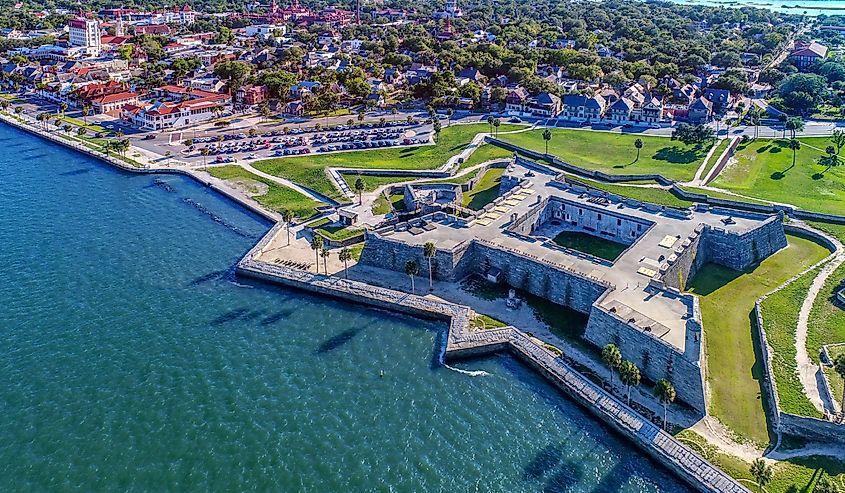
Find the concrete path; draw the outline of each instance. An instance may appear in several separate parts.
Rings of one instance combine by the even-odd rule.
[[[339,204],[334,200],[310,189],[295,183],[287,179],[272,175],[254,168],[249,162],[243,161],[236,163],[249,172],[274,182],[278,184],[292,189],[316,201],[326,203],[333,205]]]
[[[795,338],[797,371],[805,394],[817,409],[821,412],[837,412],[837,403],[830,401],[819,391],[819,365],[812,361],[807,350],[808,322],[815,301],[826,282],[839,266],[845,262],[845,252],[841,243],[835,238],[826,235],[836,246],[836,251],[831,260],[824,265],[819,273],[813,281],[799,312]]]
[[[701,176],[706,169],[715,151],[724,139],[717,139],[717,142],[711,147],[702,163],[696,171],[693,179],[689,183],[697,186],[701,181]],[[720,154],[716,159],[720,159],[722,154]]]

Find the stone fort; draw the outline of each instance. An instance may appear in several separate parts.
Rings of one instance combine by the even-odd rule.
[[[502,178],[499,198],[471,217],[461,218],[440,212],[368,232],[360,263],[403,272],[407,261],[416,260],[423,276],[428,276],[428,260],[423,257],[423,244],[433,242],[438,249],[431,265],[433,279],[457,282],[474,273],[586,314],[588,320],[583,337],[598,349],[613,341],[620,347],[623,358],[635,362],[645,378],[655,381],[665,377],[674,383],[678,398],[703,414],[706,410],[705,366],[702,352],[703,334],[697,296],[683,292],[687,283],[704,263],[710,262],[738,270],[747,269],[787,245],[782,217],[699,206],[688,209],[667,208],[612,196],[575,185],[545,169],[522,162],[510,165]],[[553,238],[565,231],[587,234],[620,244],[625,249],[612,261],[558,245]]]

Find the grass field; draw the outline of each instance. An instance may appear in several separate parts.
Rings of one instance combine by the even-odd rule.
[[[497,146],[490,144],[481,144],[459,167],[459,169],[465,169],[484,162],[496,159],[506,159],[512,157],[513,153],[512,152]]]
[[[789,246],[750,269],[740,272],[712,264],[704,265],[691,281],[688,290],[700,296],[700,301],[708,360],[708,381],[712,396],[709,411],[742,438],[764,446],[770,439],[762,402],[760,382],[762,375],[759,347],[752,330],[752,311],[756,299],[771,291],[794,275],[828,255],[828,250],[815,242],[801,237],[788,236]]]
[[[238,182],[249,188],[250,184],[261,183],[267,186],[267,192],[261,195],[255,195],[253,198],[262,205],[274,211],[289,209],[299,218],[306,218],[316,213],[315,208],[319,203],[289,188],[285,187],[265,178],[253,174],[236,165],[228,165],[230,166],[212,167],[208,168],[208,172],[213,176],[227,181]]]
[[[555,237],[553,241],[561,246],[582,252],[600,258],[611,261],[615,260],[627,247],[625,245],[585,233],[573,231],[563,231]]]
[[[845,214],[845,167],[839,166],[828,168],[825,164],[825,148],[832,144],[827,137],[800,138],[803,147],[796,152],[796,166],[792,167],[792,152],[787,146],[788,140],[759,140],[740,145],[735,156],[736,162],[728,166],[711,185],[752,197],[795,205],[800,208],[820,212],[836,214]]]
[[[688,146],[665,137],[612,133],[558,128],[551,130],[552,138],[549,144],[549,153],[571,164],[585,168],[598,170],[611,174],[644,174],[659,173],[670,179],[681,180],[688,180],[693,178],[697,169],[701,164],[709,149],[707,145],[700,147]],[[543,128],[521,133],[500,135],[500,139],[537,152],[545,152],[545,142],[542,138]],[[639,159],[635,161],[637,153],[633,143],[639,138],[644,142]]]
[[[824,473],[831,475],[840,487],[845,487],[845,464],[826,457],[811,456],[809,457],[778,462],[773,468],[773,479],[765,488],[766,493],[809,493],[813,491],[817,482]],[[753,478],[750,472],[750,464],[740,459],[721,453],[713,446],[707,443],[703,437],[689,430],[684,430],[675,436],[680,440],[690,446],[711,462],[734,478],[740,479],[742,483],[753,491],[757,491]]]
[[[475,135],[488,130],[486,123],[472,125],[455,125],[443,129],[435,145],[429,145],[336,153],[272,159],[258,162],[253,165],[264,172],[290,179],[295,182],[338,200],[345,200],[330,182],[325,172],[326,167],[339,167],[377,169],[411,169],[418,170],[433,169],[446,163],[449,158],[459,153],[469,144]],[[501,125],[500,131],[514,130],[525,127],[516,125]]]
[[[464,206],[474,210],[479,210],[494,200],[499,194],[501,179],[504,169],[502,168],[490,168],[485,173],[472,189],[464,194],[463,201]]]
[[[341,175],[348,185],[350,189],[354,192],[354,184],[359,176],[364,184],[364,191],[369,192],[374,191],[383,185],[387,185],[415,180],[413,177],[381,176],[343,174]]]
[[[845,265],[841,265],[829,278],[815,300],[808,323],[808,332],[807,349],[810,357],[818,363],[821,347],[826,344],[845,343],[845,311],[842,306],[835,301],[835,291],[840,287],[840,283],[845,279]],[[811,225],[836,237],[845,242],[845,226],[826,223],[813,222]]]
[[[362,234],[363,230],[359,228],[341,225],[333,222],[328,218],[323,218],[308,225],[315,231],[327,238],[333,240],[340,241]]]
[[[819,269],[814,269],[778,292],[768,297],[761,305],[766,338],[773,351],[772,366],[776,384],[780,406],[783,411],[801,416],[822,417],[804,393],[803,388],[797,374],[795,335],[800,308],[813,280],[819,274]]]
[[[665,189],[652,187],[637,187],[601,182],[579,178],[579,180],[584,182],[593,187],[617,195],[631,198],[635,200],[671,207],[682,208],[686,208],[691,206],[694,202],[680,198],[669,191]]]
[[[373,203],[372,208],[372,212],[377,215],[386,214],[392,210],[388,201],[384,194],[380,194]]]

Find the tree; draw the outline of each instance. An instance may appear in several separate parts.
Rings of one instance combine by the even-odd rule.
[[[405,265],[405,272],[409,275],[411,283],[412,294],[416,293],[415,292],[415,287],[414,285],[415,277],[419,272],[419,267],[418,263],[414,260],[408,260]]]
[[[200,149],[200,154],[202,155],[203,159],[203,167],[206,167],[207,157],[209,155],[210,151],[207,147],[202,147],[204,148]]]
[[[653,390],[654,394],[663,406],[664,412],[663,428],[666,429],[667,423],[667,406],[674,401],[676,396],[676,391],[672,383],[668,380],[664,378],[657,382]]]
[[[354,189],[358,195],[359,201],[359,205],[362,205],[362,194],[365,189],[365,184],[362,178],[360,176],[355,180],[354,185],[353,184]]]
[[[257,130],[253,127],[254,128],[250,128],[248,132],[248,136],[251,138],[253,138],[257,136]]]
[[[788,146],[791,151],[792,149],[793,157],[792,164],[790,168],[790,169],[795,166],[796,162],[796,155],[797,151],[801,149],[801,144],[799,140],[793,138],[789,141]]]
[[[290,245],[290,226],[294,218],[294,215],[292,211],[288,209],[281,210],[281,217],[286,226],[287,238],[287,245]]]
[[[323,247],[323,238],[319,235],[315,233],[312,237],[310,244],[311,249],[315,251],[316,265],[315,263],[316,272],[319,273],[319,254]]]
[[[85,124],[87,125],[87,118],[90,113],[91,113],[92,109],[91,105],[86,103],[87,104],[83,104],[82,109],[83,119]]]
[[[14,112],[19,115],[23,112],[23,107],[19,106],[17,106],[14,108]]]
[[[68,103],[63,101],[63,102],[60,103],[58,108],[61,115],[64,117],[65,113],[68,107]]]
[[[758,492],[762,493],[764,486],[771,482],[773,474],[772,467],[765,462],[762,458],[757,458],[752,464],[750,470],[751,474],[757,483],[758,487]]]
[[[613,383],[613,379],[615,371],[620,365],[622,361],[621,353],[619,348],[616,344],[610,343],[603,347],[602,352],[602,360],[608,365],[611,375],[610,385],[612,389]]]
[[[845,354],[841,354],[834,360],[834,369],[845,381]],[[841,408],[841,412],[845,414],[845,392],[843,392],[843,399]]]
[[[323,260],[324,268],[324,272],[327,276],[328,275],[327,264],[327,260],[330,254],[330,253],[329,249],[325,246],[323,246],[320,250],[320,256]]]
[[[837,129],[832,132],[830,138],[831,142],[835,145],[837,150],[838,155],[844,145],[845,147],[845,131]]]
[[[785,129],[791,131],[791,138],[794,139],[796,138],[796,133],[802,131],[804,128],[804,124],[803,120],[799,117],[792,117],[787,120],[785,124]]]
[[[495,129],[495,136],[498,137],[498,129],[501,124],[501,123],[500,119],[496,118],[495,118],[493,122],[493,125]]]
[[[635,162],[637,162],[640,156],[640,152],[643,147],[643,143],[642,139],[638,138],[634,141],[634,146],[636,149],[637,154],[636,157]]]
[[[492,136],[493,132],[493,129],[494,117],[490,116],[488,116],[487,121],[488,124],[490,129],[490,133]]]
[[[631,361],[626,360],[620,364],[619,368],[620,374],[620,379],[626,387],[627,399],[628,404],[630,405],[630,393],[631,387],[639,385],[641,377],[639,368]]]
[[[552,134],[550,130],[549,129],[545,129],[542,135],[545,145],[545,154],[548,155],[548,148],[549,142],[552,138]]]
[[[442,126],[439,121],[435,121],[433,125],[433,129],[435,142],[437,142],[440,133],[442,129]]]
[[[454,112],[453,108],[450,107],[446,109],[447,121],[447,126],[451,126],[451,119],[454,113]]]
[[[243,84],[252,71],[252,65],[243,61],[233,60],[216,63],[214,70],[214,74],[223,79],[227,79],[230,90],[230,94],[234,95]]]
[[[352,259],[352,251],[348,248],[342,248],[338,254],[339,259],[344,265],[344,275],[347,280],[348,278],[348,261]]]
[[[813,493],[840,493],[840,489],[836,485],[830,478],[829,476],[824,474],[819,478],[814,488]]]
[[[715,138],[713,129],[701,124],[693,125],[685,123],[680,123],[673,131],[671,137],[672,140],[677,140],[688,145],[700,145]]]
[[[77,134],[79,137],[83,137],[86,135],[87,131],[88,130],[84,127],[78,127],[77,130]]]
[[[757,106],[753,106],[748,112],[748,116],[755,130],[754,139],[757,140],[759,133],[759,127],[763,114],[763,110]]]
[[[428,263],[429,285],[429,291],[433,290],[433,279],[432,264],[432,260],[435,256],[437,251],[435,244],[432,242],[426,242],[423,247],[423,251],[424,255]]]

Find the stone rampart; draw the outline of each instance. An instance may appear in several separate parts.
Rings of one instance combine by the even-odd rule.
[[[743,270],[761,261],[787,245],[781,216],[772,216],[755,229],[741,233],[730,232],[724,229],[705,226],[699,251],[703,251],[706,260],[736,270]]]
[[[590,315],[584,337],[598,348],[614,342],[620,349],[624,360],[633,361],[640,369],[643,375],[653,382],[665,377],[673,383],[677,392],[677,397],[701,413],[706,414],[706,403],[702,370],[699,361],[700,351],[690,351],[689,357],[681,353],[673,346],[665,342],[654,334],[640,329],[636,324],[624,319],[606,308],[599,301],[594,305]],[[696,327],[687,328],[688,332],[700,334],[700,329]],[[689,340],[688,344],[700,345],[700,336],[694,340]]]

